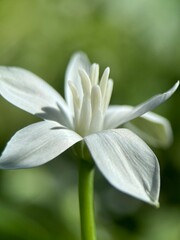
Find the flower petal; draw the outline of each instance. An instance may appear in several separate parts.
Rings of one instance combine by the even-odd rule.
[[[124,125],[126,127],[134,132],[149,144],[154,147],[163,147],[165,148],[170,146],[173,140],[173,135],[171,125],[169,121],[165,118],[161,116],[151,112],[148,112],[140,117],[135,119],[128,123]]]
[[[45,119],[56,120],[57,114],[52,115],[52,112],[58,112],[60,122],[61,120],[61,116],[68,121],[70,118],[67,105],[63,98],[61,97],[59,93],[48,84],[40,78],[34,74],[24,69],[15,67],[0,67],[0,94],[8,101],[18,107],[32,114],[36,114]],[[62,121],[61,124],[65,124]]]
[[[121,122],[124,117],[131,113],[133,109],[133,107],[132,106],[124,105],[110,105],[107,110],[105,115],[104,124],[103,128],[106,129],[113,129],[120,126],[119,122]]]
[[[74,54],[70,60],[70,61],[67,68],[65,76],[65,98],[71,110],[73,110],[72,97],[68,82],[70,81],[73,82],[77,89],[79,96],[80,99],[82,99],[83,95],[83,93],[81,85],[81,80],[79,74],[79,70],[81,69],[85,70],[89,75],[90,67],[90,63],[87,56],[83,53],[82,52],[78,52]]]
[[[124,124],[125,127],[132,130],[134,132],[147,142],[149,144],[155,147],[168,147],[172,143],[173,137],[172,129],[169,121],[165,118],[157,114],[150,112],[148,112],[139,117],[134,119],[130,122]],[[131,112],[132,112],[133,107],[131,106],[110,106],[107,111],[105,120],[104,125],[104,129],[111,129],[115,128],[118,124],[120,118],[123,117]]]
[[[62,126],[52,121],[43,121],[28,126],[22,129],[15,134],[8,143],[5,149],[0,158],[0,168],[5,169],[29,168],[41,165],[51,160],[56,157],[74,144],[82,139],[79,135],[72,131],[67,129],[62,128]]]
[[[84,139],[89,149],[92,156],[98,167],[107,180],[116,188],[121,191],[151,204],[158,206],[158,202],[160,186],[160,180],[159,165],[157,159],[155,155],[152,151],[146,144],[146,143],[128,129],[117,129],[113,130],[109,130],[90,135]]]
[[[152,110],[164,102],[172,96],[172,95],[177,89],[179,85],[179,80],[170,90],[162,94],[157,95],[151,98],[145,102],[135,107],[130,111],[127,111],[127,113],[125,108],[124,111],[125,112],[122,112],[115,117],[115,113],[114,114],[113,113],[114,117],[111,116],[109,112],[107,112],[105,122],[108,122],[108,126],[112,120],[107,119],[109,118],[113,118],[113,123],[114,121],[113,128],[116,127],[117,127],[138,117],[142,115],[147,112],[151,111]],[[112,114],[112,109],[110,109],[110,110]],[[116,113],[117,114],[117,111]]]

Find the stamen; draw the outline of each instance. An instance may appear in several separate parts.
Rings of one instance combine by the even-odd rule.
[[[108,66],[103,73],[102,78],[101,76],[100,84],[99,84],[101,89],[102,97],[104,97],[106,91],[108,79],[109,79],[110,69]]]
[[[79,120],[80,110],[81,104],[77,89],[75,85],[72,81],[70,81],[68,82],[73,98],[73,105],[74,113],[73,120],[74,126],[76,129]]]
[[[80,108],[80,100],[77,89],[75,85],[72,81],[68,81],[68,84],[70,88],[73,98],[73,102],[75,102],[76,107],[79,108]]]
[[[103,115],[101,111],[99,110],[95,112],[97,113],[95,114],[94,114],[91,122],[89,130],[89,134],[95,133],[102,130],[103,124]]]
[[[99,80],[99,65],[95,63],[91,65],[90,72],[90,78],[92,86],[97,85]]]
[[[81,78],[81,82],[84,95],[90,96],[91,92],[91,82],[89,77],[87,73],[82,69],[80,69],[79,72],[79,74]]]
[[[102,98],[101,91],[99,85],[96,85],[92,87],[91,96],[92,114],[93,113],[99,109],[101,108],[102,102]]]
[[[77,132],[82,136],[86,136],[88,134],[89,130],[90,122],[91,122],[92,112],[91,105],[91,101],[89,96],[84,95],[81,109],[80,114],[79,120],[78,123],[78,127]]]
[[[113,80],[111,79],[109,79],[107,85],[107,87],[104,98],[103,99],[103,108],[102,106],[103,110],[103,112],[104,114],[109,105],[112,94],[113,88]]]
[[[99,131],[102,129],[103,118],[102,109],[102,99],[101,90],[99,86],[100,85],[95,85],[94,87],[93,85],[91,96],[92,114],[92,118],[90,126],[89,132],[92,133]]]
[[[79,69],[79,74],[80,78],[79,85],[79,89],[73,82],[69,82],[70,87],[73,99],[74,115],[74,128],[76,132],[83,136],[99,131],[103,129],[104,114],[109,104],[112,92],[113,86],[113,82],[109,77],[110,69],[108,66],[103,73],[99,84],[98,85],[99,77],[99,64],[93,64],[90,68],[90,73],[88,73],[83,69]]]

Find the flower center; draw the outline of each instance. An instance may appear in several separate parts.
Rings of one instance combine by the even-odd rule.
[[[73,119],[74,130],[82,136],[85,136],[94,133],[103,129],[104,116],[109,104],[112,93],[113,87],[113,81],[109,77],[110,70],[109,67],[105,69],[99,82],[99,64],[92,64],[88,73],[83,69],[79,69],[79,74],[80,80],[78,85],[71,81],[68,82],[71,90],[72,96],[74,114]]]

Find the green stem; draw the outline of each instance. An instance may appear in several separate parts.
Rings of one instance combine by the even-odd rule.
[[[79,205],[80,211],[81,231],[81,240],[96,240],[95,228],[94,215],[94,189],[93,185],[94,181],[94,169],[93,165],[89,162],[85,160],[80,160],[79,165]]]

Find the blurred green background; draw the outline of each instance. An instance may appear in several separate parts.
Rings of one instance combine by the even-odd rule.
[[[165,91],[175,83],[180,77],[180,0],[132,0],[74,0],[15,0],[0,0],[0,65],[19,66],[30,70],[45,79],[63,95],[63,85],[65,71],[69,58],[74,51],[81,50],[87,53],[91,61],[99,63],[102,71],[108,65],[111,69],[111,77],[116,82],[111,103],[135,105],[157,93]],[[72,160],[70,150],[60,157],[43,166],[34,169],[10,171],[0,170],[0,239],[26,240],[53,239],[80,240],[77,189],[77,164]],[[95,182],[95,203],[98,234],[98,240],[118,240],[122,239],[133,240],[170,240],[180,240],[180,138],[179,89],[170,100],[155,110],[155,112],[163,115],[171,121],[174,133],[174,144],[168,149],[153,149],[157,155],[161,166],[161,192],[160,199],[161,207],[157,209],[124,195],[112,188],[97,170]],[[0,149],[2,151],[6,143],[13,134],[21,128],[39,120],[32,116],[11,105],[1,98],[0,103],[0,132],[1,136]]]

